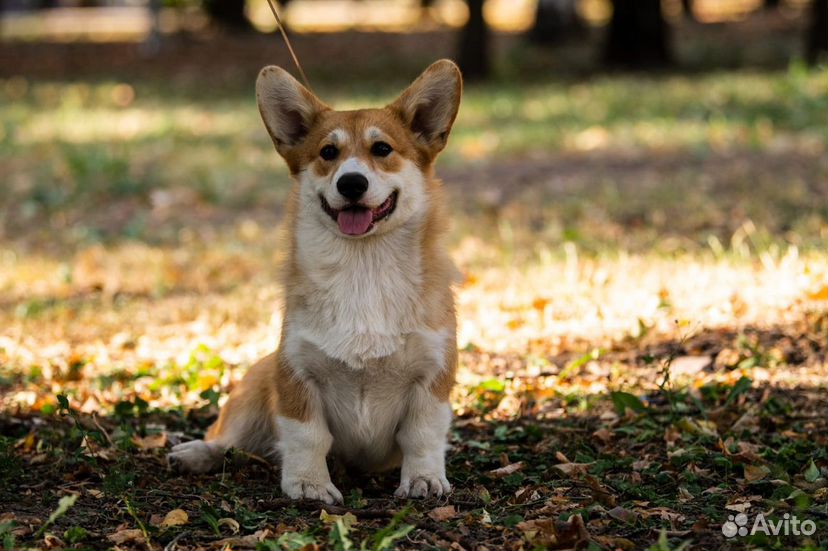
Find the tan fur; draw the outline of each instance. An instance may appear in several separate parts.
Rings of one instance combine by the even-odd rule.
[[[401,389],[412,388],[413,404],[447,404],[457,364],[455,307],[451,286],[458,276],[443,243],[449,217],[442,185],[433,175],[433,161],[444,147],[458,108],[461,90],[459,73],[453,63],[441,60],[427,69],[396,101],[383,108],[335,112],[277,67],[264,68],[257,84],[260,112],[278,153],[283,156],[295,181],[290,193],[286,213],[283,327],[279,350],[256,363],[232,393],[205,439],[205,446],[240,447],[264,456],[274,456],[278,439],[277,417],[309,426],[323,422],[327,377],[341,372],[329,370],[337,363],[309,344],[288,344],[288,335],[295,335],[298,312],[305,312],[323,289],[316,289],[305,267],[314,260],[300,257],[301,212],[315,209],[302,194],[302,174],[318,179],[330,178],[345,159],[357,159],[377,174],[394,174],[406,170],[406,161],[421,173],[426,201],[424,214],[405,222],[405,227],[365,236],[357,247],[381,246],[395,232],[414,232],[413,249],[404,253],[418,258],[419,273],[411,276],[417,282],[415,312],[402,320],[420,333],[406,339],[407,344],[388,360],[395,371],[388,372],[383,358],[367,360],[362,370],[346,375],[351,368],[342,364],[344,380],[364,378],[364,385],[395,385]],[[359,448],[342,452],[345,458],[375,468],[394,467],[403,459],[403,480],[398,495],[424,495],[450,487],[442,474],[415,472],[426,468],[414,462],[406,464],[404,456],[408,440],[377,445],[380,451]],[[328,481],[286,484],[297,496],[336,500],[338,492]],[[394,154],[384,158],[370,154],[376,136],[393,147]],[[333,140],[340,153],[337,159],[326,161],[318,152]],[[442,358],[442,365],[428,367],[432,353]],[[410,412],[412,423],[431,414]],[[337,276],[320,267],[314,277]],[[362,388],[367,395],[376,395],[377,389]],[[410,367],[398,363],[406,358],[413,362]],[[410,192],[403,183],[400,196]],[[410,438],[416,438],[422,431],[417,429]]]

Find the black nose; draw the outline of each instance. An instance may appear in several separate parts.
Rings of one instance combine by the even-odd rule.
[[[346,173],[339,178],[337,182],[337,188],[340,194],[351,201],[356,201],[360,199],[368,188],[369,183],[366,177],[359,173]]]

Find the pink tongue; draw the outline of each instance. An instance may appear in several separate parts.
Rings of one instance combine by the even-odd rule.
[[[371,210],[364,208],[357,208],[353,209],[343,210],[338,213],[337,222],[340,230],[347,235],[361,235],[367,232],[373,220],[373,214]]]

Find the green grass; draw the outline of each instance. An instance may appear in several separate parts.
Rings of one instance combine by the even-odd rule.
[[[511,163],[514,170],[479,188],[468,186],[459,202],[468,218],[459,217],[457,227],[477,227],[490,206],[480,193],[526,185],[520,170],[546,159],[547,168],[530,176],[532,186],[509,198],[521,206],[521,215],[488,225],[490,238],[508,242],[511,234],[528,236],[532,242],[514,242],[515,249],[526,249],[575,241],[586,252],[610,249],[649,250],[667,233],[678,236],[679,249],[708,248],[711,236],[728,250],[728,243],[747,218],[778,244],[820,248],[824,243],[822,211],[811,198],[825,175],[825,164],[813,161],[825,150],[828,88],[823,68],[809,69],[794,63],[789,69],[640,77],[607,74],[580,81],[564,80],[525,84],[504,81],[468,87],[449,147],[440,161],[440,171],[462,176],[465,167],[491,163]],[[117,238],[178,242],[180,228],[208,207],[214,222],[231,219],[239,212],[280,212],[290,182],[260,122],[250,81],[219,89],[146,81],[131,85],[111,81],[41,82],[15,78],[0,82],[0,170],[7,175],[0,210],[9,231],[26,238],[43,240],[33,229],[49,220],[69,227],[50,239],[73,245]],[[317,92],[339,109],[381,104],[394,98],[404,83],[352,84],[337,88],[324,84]],[[625,172],[612,165],[613,159],[663,160],[661,171]],[[707,159],[751,154],[769,166],[758,170],[751,158],[721,170],[698,165]],[[182,206],[160,224],[147,211],[167,201]],[[616,227],[632,229],[630,242],[619,242]],[[567,192],[543,182],[558,178]],[[566,173],[567,162],[577,163],[578,174]]]
[[[214,200],[244,202],[245,192],[264,184],[273,171],[285,173],[271,151],[256,109],[251,86],[214,92],[144,83],[135,86],[135,100],[123,108],[123,87],[113,83],[26,82],[19,78],[0,82],[1,153],[4,164],[13,160],[25,167],[16,177],[36,191],[38,180],[55,179],[60,185],[49,194],[31,192],[32,200],[54,206],[82,194],[104,190],[117,195],[143,194],[154,187],[185,184]],[[468,87],[446,159],[449,164],[482,157],[491,160],[527,155],[589,150],[654,152],[675,151],[704,152],[737,149],[760,149],[779,144],[795,147],[824,145],[827,87],[822,68],[810,70],[794,64],[788,71],[720,73],[639,78],[618,76],[598,77],[581,82],[555,82],[525,85],[505,83]],[[399,86],[373,87],[371,92],[351,87],[345,93],[324,88],[318,93],[339,108],[385,104],[399,92]]]

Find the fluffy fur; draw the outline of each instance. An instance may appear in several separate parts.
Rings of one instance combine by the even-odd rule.
[[[284,276],[285,300],[282,333],[278,350],[255,364],[232,394],[204,440],[175,445],[169,456],[172,466],[202,473],[218,466],[228,447],[238,447],[281,462],[282,491],[291,498],[341,502],[343,496],[330,479],[326,459],[331,454],[352,465],[373,471],[401,467],[398,497],[420,497],[450,492],[444,458],[451,414],[448,398],[454,379],[457,356],[454,302],[451,287],[457,273],[442,244],[447,217],[441,183],[433,177],[433,162],[444,146],[458,109],[462,86],[458,68],[446,59],[433,64],[394,102],[384,108],[334,112],[281,68],[265,67],[257,80],[257,97],[262,118],[276,148],[288,164],[294,180],[287,210],[287,258]],[[358,205],[383,214],[382,205],[393,204],[391,214],[376,219],[362,235],[345,235],[338,224],[337,212],[354,207],[337,189],[338,180],[345,173],[363,175],[369,184]],[[390,155],[376,155],[371,148],[379,141],[392,146]],[[328,145],[339,151],[335,159],[327,159],[319,153]]]

